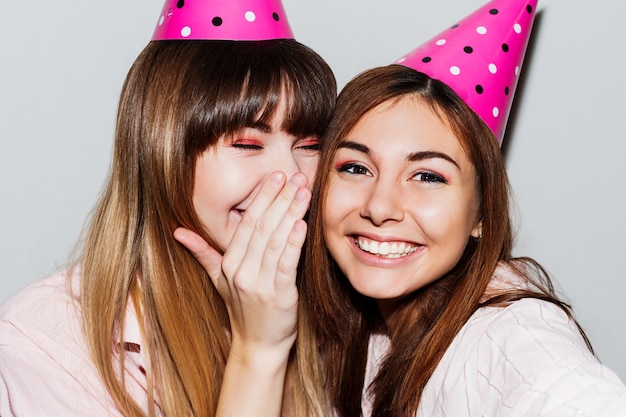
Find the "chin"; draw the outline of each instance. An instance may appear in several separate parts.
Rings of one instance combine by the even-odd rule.
[[[364,296],[377,300],[391,300],[395,299],[400,298],[406,295],[405,291],[401,290],[395,290],[387,285],[378,285],[374,286],[370,285],[372,283],[366,283],[365,285],[361,285],[357,284],[351,284],[356,291]]]

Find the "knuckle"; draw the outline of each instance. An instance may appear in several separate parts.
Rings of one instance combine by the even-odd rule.
[[[263,236],[267,236],[268,235],[270,231],[270,227],[266,218],[261,218],[260,220],[256,222],[255,227],[258,232]]]
[[[297,267],[297,259],[293,260],[291,259],[285,260],[287,259],[281,259],[278,263],[277,268],[277,272],[282,275],[286,276],[290,276],[291,275],[295,276]]]
[[[290,202],[293,200],[294,194],[295,193],[290,190],[286,189],[284,191],[279,194],[279,198],[283,199],[285,201]]]
[[[233,282],[233,283],[238,279],[237,276],[237,269],[238,269],[237,265],[232,265],[234,264],[224,262],[222,265],[222,274],[224,278],[227,282]]]
[[[275,252],[277,252],[281,250],[283,246],[283,244],[282,240],[275,236],[273,236],[273,237],[269,239],[267,243],[267,247],[270,251]]]
[[[290,216],[293,218],[303,218],[303,217],[306,212],[306,208],[301,205],[297,204],[291,204],[288,210],[289,217]]]
[[[247,296],[252,294],[258,289],[253,284],[252,280],[248,278],[242,274],[238,274],[233,278],[232,283],[233,288],[241,295]]]
[[[257,220],[255,216],[251,213],[249,211],[245,211],[242,216],[241,222],[240,223],[245,226],[248,227],[253,228],[257,224]]]
[[[238,277],[233,280],[233,286],[237,291],[238,293],[242,294],[246,294],[248,291],[247,283],[243,280]]]

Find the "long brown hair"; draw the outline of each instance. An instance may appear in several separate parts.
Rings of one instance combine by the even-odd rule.
[[[203,230],[192,205],[195,163],[199,154],[216,143],[219,138],[258,121],[265,122],[271,119],[281,97],[285,97],[287,112],[282,128],[295,136],[321,135],[327,124],[336,96],[335,78],[326,62],[316,53],[294,40],[249,41],[152,41],[140,54],[128,73],[120,98],[112,166],[87,230],[82,255],[76,263],[82,269],[81,302],[85,335],[97,369],[121,412],[126,416],[157,415],[155,403],[165,416],[214,416],[229,346],[227,336],[228,316],[222,300],[199,264],[190,253],[174,240],[173,231],[181,225],[200,233],[210,241],[209,231]],[[126,307],[130,302],[137,312],[143,336],[142,354],[148,358],[145,371],[148,384],[148,411],[128,394],[125,383],[123,346],[116,345],[123,337]],[[289,390],[290,395],[304,396],[297,386]]]
[[[544,270],[531,259],[512,259],[513,234],[509,214],[509,185],[501,152],[497,140],[485,123],[445,84],[404,66],[393,65],[365,71],[347,84],[340,94],[322,146],[322,156],[313,195],[310,234],[307,243],[302,289],[303,307],[317,338],[324,371],[323,379],[331,403],[342,416],[361,416],[361,401],[369,337],[374,330],[384,328],[391,340],[391,349],[369,390],[374,395],[373,417],[415,416],[423,389],[453,339],[473,313],[482,305],[506,303],[524,297],[537,297],[557,304],[569,312],[567,305],[558,300]],[[326,249],[323,234],[323,216],[332,162],[339,143],[366,113],[384,102],[398,100],[409,96],[425,103],[449,125],[475,168],[483,234],[481,239],[470,238],[462,257],[454,268],[438,280],[403,299],[399,308],[383,323],[374,300],[362,296],[353,289]],[[482,302],[487,286],[498,263],[508,263],[533,284],[532,289],[524,289],[498,294],[487,302]]]

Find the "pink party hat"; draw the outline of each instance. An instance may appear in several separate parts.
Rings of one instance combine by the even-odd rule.
[[[288,22],[281,0],[166,0],[154,34],[151,40],[176,40],[183,39],[251,41],[256,40],[281,39],[293,39],[294,37]]]
[[[537,0],[493,0],[459,22],[395,62],[424,73],[447,84],[485,121],[501,144],[533,23]]]

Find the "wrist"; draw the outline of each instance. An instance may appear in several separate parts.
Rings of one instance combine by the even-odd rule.
[[[235,340],[231,345],[228,360],[229,365],[248,370],[255,373],[272,374],[278,372],[284,372],[286,368],[293,343],[269,346],[261,344],[247,343],[238,343]]]

